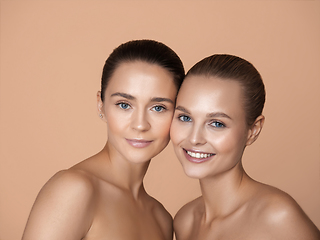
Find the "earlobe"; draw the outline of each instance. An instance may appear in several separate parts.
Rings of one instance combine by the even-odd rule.
[[[265,118],[263,115],[261,115],[257,117],[257,118],[251,127],[250,127],[248,136],[246,145],[248,146],[252,144],[258,137],[261,131],[264,124]]]
[[[98,114],[101,120],[102,119],[104,122],[105,120],[105,119],[103,111],[103,103],[101,99],[101,93],[99,90],[97,93],[97,108]]]

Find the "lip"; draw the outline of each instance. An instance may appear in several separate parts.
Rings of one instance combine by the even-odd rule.
[[[216,155],[214,154],[210,156],[205,158],[197,158],[191,157],[188,153],[187,155],[187,151],[191,151],[191,152],[207,154],[213,154],[211,153],[204,152],[200,151],[196,151],[187,149],[182,148],[184,149],[182,149],[185,156],[187,160],[193,163],[197,163],[197,164],[205,162],[210,160]]]
[[[127,142],[132,146],[136,148],[144,148],[148,146],[153,142],[152,140],[136,139],[126,139]]]

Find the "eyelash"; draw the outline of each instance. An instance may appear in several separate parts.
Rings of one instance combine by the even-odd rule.
[[[191,120],[191,118],[189,116],[185,115],[179,115],[178,118],[179,121],[184,122],[190,122]],[[184,119],[182,118],[188,118],[188,120]]]
[[[151,109],[155,110],[154,111],[159,113],[162,112],[166,111],[167,109],[165,106],[161,105],[155,105],[157,106],[153,106]],[[155,108],[158,108],[159,107],[162,109],[160,111],[156,111]]]
[[[226,127],[225,124],[220,121],[217,121],[215,120],[211,122],[210,125],[216,128],[225,128]],[[217,126],[217,124],[219,125],[221,126]]]
[[[211,122],[210,123],[209,125],[215,128],[225,128],[226,126],[223,122],[215,120]],[[192,121],[191,117],[190,117],[186,115],[179,115],[178,118],[179,121],[184,122],[192,122]]]
[[[116,105],[120,108],[124,110],[127,110],[132,107],[131,106],[129,103],[123,102],[119,102],[114,105]],[[123,108],[123,105],[127,105],[129,107],[127,108]]]
[[[116,105],[120,108],[124,110],[127,110],[132,107],[131,106],[129,103],[123,102],[119,102],[114,105]],[[168,109],[165,106],[161,105],[158,105],[154,106],[150,109],[152,109],[156,112],[160,113],[165,111]],[[155,110],[155,108],[157,108],[159,107],[162,109],[159,111]],[[125,107],[123,105],[127,106],[127,108],[123,108]]]

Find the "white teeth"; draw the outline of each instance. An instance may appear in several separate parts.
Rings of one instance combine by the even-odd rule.
[[[206,158],[212,156],[213,154],[196,153],[195,152],[187,151],[187,154],[192,157],[195,158],[201,159],[202,158]]]

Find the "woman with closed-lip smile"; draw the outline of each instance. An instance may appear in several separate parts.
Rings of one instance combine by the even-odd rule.
[[[153,142],[151,141],[141,139],[126,139],[131,146],[139,148],[143,148],[148,146]]]
[[[175,152],[186,174],[190,177],[199,179],[202,196],[182,207],[175,216],[174,225],[177,240],[230,240],[234,239],[241,240],[290,240],[313,240],[320,239],[320,234],[318,229],[290,196],[278,189],[258,182],[249,177],[242,166],[242,158],[245,148],[253,143],[258,137],[262,129],[265,119],[262,113],[265,100],[265,89],[260,75],[253,65],[245,60],[231,55],[214,55],[201,60],[189,70],[177,96],[176,107],[171,129],[171,138]]]
[[[121,45],[113,51],[106,61],[102,74],[101,89],[97,95],[97,109],[100,119],[106,123],[108,139],[102,151],[70,168],[59,172],[48,181],[39,193],[31,212],[23,236],[23,240],[51,240],[55,239],[64,240],[94,240],[98,239],[145,240],[171,240],[173,235],[172,217],[160,203],[146,193],[143,184],[143,179],[149,166],[150,160],[163,150],[169,142],[169,133],[175,105],[176,95],[184,77],[184,70],[181,60],[173,50],[161,43],[150,40],[138,40],[128,42]]]

